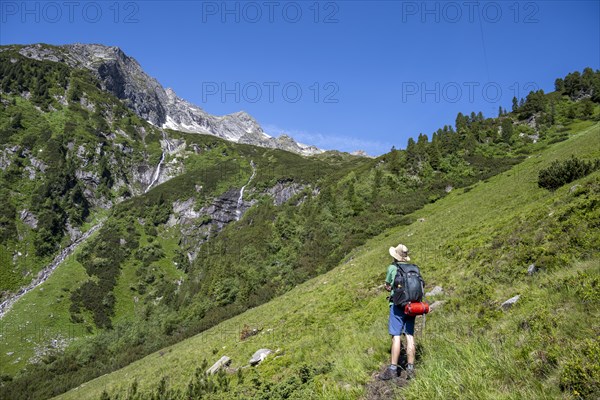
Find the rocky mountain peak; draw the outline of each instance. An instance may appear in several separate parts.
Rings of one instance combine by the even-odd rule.
[[[74,43],[62,46],[67,49],[71,54],[80,56],[81,64],[98,63],[102,63],[108,61],[116,61],[134,63],[139,66],[139,65],[135,59],[128,57],[118,46],[107,46],[100,44],[90,44]]]
[[[227,140],[265,147],[277,148],[309,156],[323,151],[318,148],[297,143],[290,137],[275,139],[265,134],[259,123],[244,110],[223,116],[215,116],[206,112],[201,108],[179,97],[172,88],[164,88],[157,80],[145,73],[139,63],[133,58],[127,55],[118,47],[99,44],[86,44],[76,43],[59,46],[53,46],[42,44],[29,45],[20,47],[19,53],[26,57],[57,62],[64,62],[72,67],[89,69],[98,77],[104,89],[110,92],[120,99],[140,117],[159,127],[192,133],[211,134]]]
[[[177,96],[175,92],[172,88],[169,87],[165,89],[165,91],[169,100],[173,100],[177,98]]]

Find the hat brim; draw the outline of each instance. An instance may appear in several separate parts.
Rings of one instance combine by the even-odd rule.
[[[389,253],[395,260],[400,261],[406,261],[406,262],[410,261],[410,257],[408,255],[405,257],[403,257],[397,254],[395,249],[394,247],[390,247],[389,249]]]

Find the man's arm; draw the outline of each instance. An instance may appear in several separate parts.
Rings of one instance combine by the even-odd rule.
[[[393,276],[394,270],[392,265],[388,267],[388,268],[385,281],[385,289],[388,291],[390,291],[392,287],[393,281]]]

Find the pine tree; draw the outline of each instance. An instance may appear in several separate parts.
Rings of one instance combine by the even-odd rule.
[[[22,113],[21,111],[17,111],[13,116],[11,120],[10,128],[14,130],[19,130],[23,128],[22,121]]]
[[[392,173],[396,175],[399,175],[401,171],[401,167],[400,152],[393,146],[389,154],[389,168]]]
[[[581,101],[582,113],[581,113],[584,118],[588,118],[593,115],[594,111],[594,105],[591,99],[589,98],[585,98],[585,99]]]
[[[516,97],[513,97],[512,102],[512,112],[517,112],[519,107],[518,101]]]
[[[463,130],[467,129],[469,123],[469,119],[466,115],[465,117],[460,111],[457,115],[455,122],[456,131],[459,132],[463,131]]]
[[[534,92],[533,91],[528,94],[522,110],[523,117],[526,118],[536,113],[541,112],[545,112],[548,100],[544,93],[543,89],[538,91]]]
[[[502,139],[504,143],[510,144],[512,143],[513,127],[512,120],[508,118],[502,121]]]
[[[427,152],[429,145],[429,143],[428,138],[426,134],[420,133],[416,144],[416,154],[419,161],[419,162],[423,162],[427,161],[428,157],[428,153]]]
[[[412,137],[410,137],[407,144],[406,151],[407,164],[411,166],[412,166],[418,162],[416,143]]]
[[[465,136],[462,147],[469,153],[476,149],[477,144],[477,141],[474,135],[470,130]]]
[[[383,175],[381,168],[375,168],[374,176],[373,181],[371,197],[371,203],[375,203],[375,202],[379,196],[380,189],[382,181]]]
[[[435,170],[439,169],[439,164],[442,157],[440,149],[439,138],[437,133],[433,133],[431,143],[428,148],[428,156],[431,167]]]

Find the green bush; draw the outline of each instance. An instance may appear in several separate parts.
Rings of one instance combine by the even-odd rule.
[[[600,397],[600,345],[598,341],[593,339],[587,339],[580,350],[572,349],[569,352],[570,357],[564,366],[560,379],[560,386],[563,391],[569,392],[578,398],[585,399],[596,399]]]
[[[544,169],[540,170],[538,177],[538,186],[550,190],[555,190],[566,184],[581,178],[600,168],[600,159],[593,161],[587,161],[581,160],[574,156],[566,160],[562,161],[555,160],[550,166]]]

